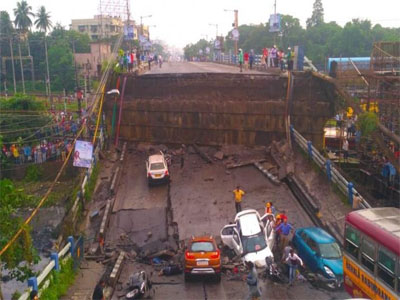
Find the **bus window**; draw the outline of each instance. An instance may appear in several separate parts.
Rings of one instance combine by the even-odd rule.
[[[351,226],[347,224],[345,230],[345,250],[356,259],[358,260],[358,256],[360,241],[360,234],[356,229]]]
[[[361,249],[361,263],[367,268],[374,274],[374,269],[376,257],[375,259],[375,243],[374,243],[369,240],[365,238],[364,237],[362,242]]]
[[[379,247],[378,262],[378,277],[391,287],[394,289],[395,285],[395,256],[383,247]]]
[[[400,294],[400,260],[398,260],[397,265],[397,293]]]

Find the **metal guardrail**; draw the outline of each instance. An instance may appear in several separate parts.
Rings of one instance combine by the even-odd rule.
[[[294,129],[293,125],[290,125],[290,131],[292,140],[296,142],[321,169],[325,171],[327,176],[330,181],[336,184],[340,191],[344,193],[348,198],[349,204],[353,206],[353,199],[355,194],[357,193],[360,201],[360,206],[363,208],[371,208],[371,205],[358,193],[354,187],[353,183],[346,180],[342,174],[337,170],[329,159],[325,159],[313,145],[311,141],[307,141],[299,132]]]
[[[41,284],[48,276],[53,269],[59,271],[60,267],[59,260],[67,258],[74,254],[75,246],[73,237],[69,237],[66,246],[58,253],[54,251],[51,255],[51,260],[47,266],[43,270],[38,277],[32,277],[28,279],[28,291],[24,292],[20,297],[19,300],[25,300],[29,298],[30,292],[34,289],[38,290],[38,288]],[[74,222],[77,215],[79,205],[78,205],[85,192],[88,183],[94,167],[99,158],[99,152],[102,147],[104,143],[104,134],[102,128],[100,131],[98,142],[95,149],[93,153],[92,164],[90,168],[88,169],[80,187],[80,191],[77,196],[71,209],[73,216],[73,220]],[[45,289],[49,284],[49,280],[46,280],[46,283],[41,287]]]
[[[19,300],[25,300],[29,299],[31,290],[40,290],[39,287],[43,282],[42,289],[50,284],[50,279],[46,279],[53,269],[54,270],[59,271],[61,267],[60,261],[64,261],[69,258],[72,254],[74,250],[74,241],[73,237],[69,237],[68,242],[60,252],[55,252],[51,253],[51,260],[49,263],[37,277],[30,277],[28,280],[28,288],[19,298]]]

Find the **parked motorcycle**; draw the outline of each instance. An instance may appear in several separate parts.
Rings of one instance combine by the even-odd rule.
[[[275,282],[282,283],[286,282],[286,278],[285,277],[282,273],[278,265],[274,262],[273,258],[269,257],[267,257],[266,260],[266,269],[264,274],[264,278],[267,278]]]
[[[140,271],[130,276],[127,289],[128,291],[126,294],[126,299],[140,299],[149,298],[153,297],[155,292],[152,286],[152,283],[149,277],[145,271]]]

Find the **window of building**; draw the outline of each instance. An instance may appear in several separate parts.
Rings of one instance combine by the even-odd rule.
[[[93,35],[90,37],[94,40],[98,39],[98,35]]]
[[[375,243],[364,237],[362,242],[361,249],[361,261],[362,265],[369,269],[372,273],[373,275],[374,273],[376,257],[375,252],[375,247],[376,249]]]
[[[99,26],[95,25],[91,25],[90,28],[91,32],[97,32],[97,27]]]
[[[345,230],[345,250],[356,259],[358,260],[358,256],[360,243],[360,233],[355,228],[348,224],[347,223]]]
[[[396,259],[395,255],[383,247],[380,247],[378,253],[378,277],[391,287],[394,289],[395,285],[395,265]]]
[[[81,32],[85,32],[86,28],[86,26],[84,25],[79,25],[78,27],[78,31]]]

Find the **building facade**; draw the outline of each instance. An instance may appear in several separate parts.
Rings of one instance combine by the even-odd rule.
[[[123,33],[123,27],[124,25],[122,20],[118,17],[104,16],[98,15],[93,18],[89,19],[73,19],[71,22],[70,28],[75,31],[82,33],[87,33],[92,40],[102,39],[111,37]]]

